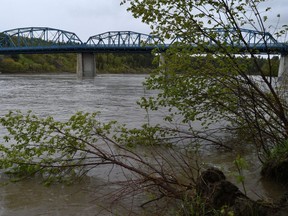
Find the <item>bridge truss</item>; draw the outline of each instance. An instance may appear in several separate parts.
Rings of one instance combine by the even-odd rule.
[[[90,46],[94,46],[108,48],[112,47],[127,48],[144,48],[151,47],[155,48],[155,46],[162,44],[163,44],[159,37],[151,35],[144,34],[131,31],[110,31],[112,32],[108,32],[92,36],[87,40],[86,44]]]
[[[186,46],[189,43],[192,48],[196,46],[198,42],[204,43],[208,47],[215,49],[221,45],[229,46],[239,48],[239,51],[245,52],[245,50],[252,49],[256,52],[261,52],[265,53],[269,52],[282,53],[288,53],[288,44],[279,43],[270,33],[244,29],[236,31],[235,29],[213,29],[205,31],[207,34],[199,34],[198,41],[189,42],[189,38],[184,38],[176,37],[171,43],[165,44],[159,37],[151,35],[143,34],[131,31],[112,31],[92,36],[85,42],[82,42],[80,38],[74,33],[58,29],[43,27],[29,27],[27,28],[19,28],[5,31],[0,33],[0,54],[27,53],[46,53],[81,52],[151,52],[153,49],[158,48],[164,51],[173,44],[185,41]],[[211,34],[214,39],[210,39]]]
[[[198,37],[193,38],[193,42],[190,38],[185,38],[177,37],[173,40],[171,44],[175,44],[179,43],[190,44],[191,47],[195,47],[201,45],[201,48],[206,48],[205,50],[217,51],[218,48],[228,46],[232,48],[230,52],[235,52],[244,53],[248,50],[257,53],[288,53],[288,44],[280,43],[268,32],[262,32],[253,30],[245,29],[236,30],[234,29],[227,29],[218,28],[214,29],[207,29],[202,33],[197,33]]]
[[[10,48],[11,50],[20,49],[25,50],[30,48],[36,51],[42,49],[46,49],[50,47],[55,47],[79,45],[83,44],[80,38],[74,33],[62,30],[52,28],[42,27],[30,27],[28,28],[21,28],[8,30],[0,33],[0,49],[5,49]]]

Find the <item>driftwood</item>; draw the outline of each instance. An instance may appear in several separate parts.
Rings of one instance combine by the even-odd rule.
[[[277,182],[279,182],[286,183],[288,178],[288,159],[283,160],[279,160],[275,159],[266,162],[261,171],[261,175],[265,178],[269,178]],[[287,214],[288,216],[288,213]]]
[[[259,201],[255,201],[251,199],[241,192],[237,186],[226,180],[226,178],[222,171],[214,168],[210,168],[203,172],[197,180],[196,187],[196,191],[199,196],[205,201],[205,205],[215,209],[224,211],[224,216],[226,212],[233,212],[235,216],[257,216],[255,215],[263,216],[267,216],[274,215],[272,216],[288,215],[284,208],[286,201],[286,199],[280,203],[276,204],[266,203]]]

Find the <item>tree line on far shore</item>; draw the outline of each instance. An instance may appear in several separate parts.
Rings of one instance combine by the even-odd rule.
[[[31,72],[35,73],[50,72],[68,72],[75,73],[77,65],[76,54],[17,54],[13,55],[0,55],[0,72],[5,73],[22,73]],[[152,54],[108,54],[95,54],[97,71],[99,73],[149,73],[155,67],[153,64],[153,58],[154,58]]]
[[[77,65],[76,54],[17,54],[13,55],[0,55],[0,72],[5,73],[23,73],[30,72],[34,73],[53,72],[66,72],[75,73]],[[107,54],[96,54],[96,61],[97,73],[149,73],[158,66],[153,60],[154,58],[152,54],[136,54],[111,53]],[[259,56],[257,60],[258,67],[260,64],[262,71],[267,71],[267,75],[277,76],[279,63],[279,57],[275,56],[270,59],[270,64],[265,57]],[[254,75],[258,74],[258,70],[253,59],[239,57],[238,59],[239,63],[246,65],[247,74]],[[191,60],[191,67],[197,67],[200,65],[196,62],[203,61],[207,61],[207,58],[203,57],[193,57]],[[270,70],[270,65],[273,68]],[[180,74],[183,71],[179,71]]]

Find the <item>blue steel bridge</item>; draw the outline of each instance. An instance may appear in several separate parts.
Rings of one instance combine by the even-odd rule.
[[[94,52],[92,53],[107,52],[151,52],[157,45],[161,44],[159,37],[154,36],[130,31],[112,31],[92,36],[88,40],[84,42],[74,33],[58,29],[43,27],[31,27],[27,28],[21,28],[4,31],[0,33],[0,54],[23,54],[52,53],[64,53],[66,52],[71,53]]]
[[[164,50],[174,43],[181,40],[181,38],[176,38],[168,44],[161,41],[159,37],[130,31],[112,31],[92,36],[86,41],[84,43],[75,33],[58,29],[43,27],[31,27],[27,28],[20,28],[4,31],[0,33],[0,54],[19,54],[28,53],[32,54],[43,53],[60,53],[67,52],[71,53],[92,52],[98,53],[99,52],[151,52],[152,49],[158,48]],[[257,52],[264,53],[270,52],[277,53],[288,53],[288,44],[280,43],[268,32],[261,32],[253,30],[244,29],[240,30],[244,40],[240,42],[235,42],[235,35],[239,33],[234,30],[214,29],[217,40],[225,42],[233,47],[237,47],[244,51],[250,48]],[[202,40],[207,42],[207,46],[214,46],[216,45],[214,41],[210,41],[203,36]],[[196,45],[191,44],[192,47]]]
[[[78,62],[78,71],[87,71],[88,77],[90,72],[95,75],[94,67],[95,67],[94,53],[125,52],[150,52],[157,47],[161,53],[169,48],[172,44],[179,42],[184,39],[176,37],[169,43],[164,43],[158,36],[139,33],[131,31],[111,31],[89,37],[87,41],[83,42],[75,33],[59,29],[44,27],[29,27],[27,28],[18,28],[4,31],[0,33],[0,54],[24,54],[57,53],[79,53],[77,60]],[[216,48],[220,45],[214,41],[223,42],[223,45],[230,46],[236,48],[239,52],[244,52],[248,50],[252,50],[256,53],[261,53],[280,54],[287,57],[288,51],[288,44],[279,42],[269,33],[245,29],[241,29],[242,40],[235,40],[239,36],[239,31],[223,29],[212,29],[210,33],[215,35],[216,40],[210,40],[203,35],[199,40],[205,43],[208,48]],[[191,48],[196,47],[196,44],[191,44]]]

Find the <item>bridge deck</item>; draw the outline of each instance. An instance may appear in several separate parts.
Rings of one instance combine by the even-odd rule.
[[[154,35],[150,35],[129,31],[112,31],[92,36],[84,43],[75,33],[62,30],[44,27],[30,27],[26,28],[22,28],[9,30],[0,33],[0,54],[22,54],[51,53],[82,53],[89,52],[93,53],[116,52],[150,52],[157,47],[160,51],[164,51],[174,44],[182,40],[181,38],[175,38],[175,40],[168,44],[163,43],[160,38]],[[284,43],[280,43],[269,33],[243,29],[241,31],[242,41],[238,42],[233,40],[238,32],[233,29],[229,30],[219,29],[212,29],[211,31],[216,37],[214,41],[206,37],[200,38],[207,45],[205,51],[210,52],[208,51],[218,52],[217,48],[220,46],[215,41],[220,41],[224,45],[234,47],[237,53],[247,52],[247,50],[257,53],[275,53],[288,54],[288,45]],[[196,44],[190,44],[191,49],[195,48]]]

